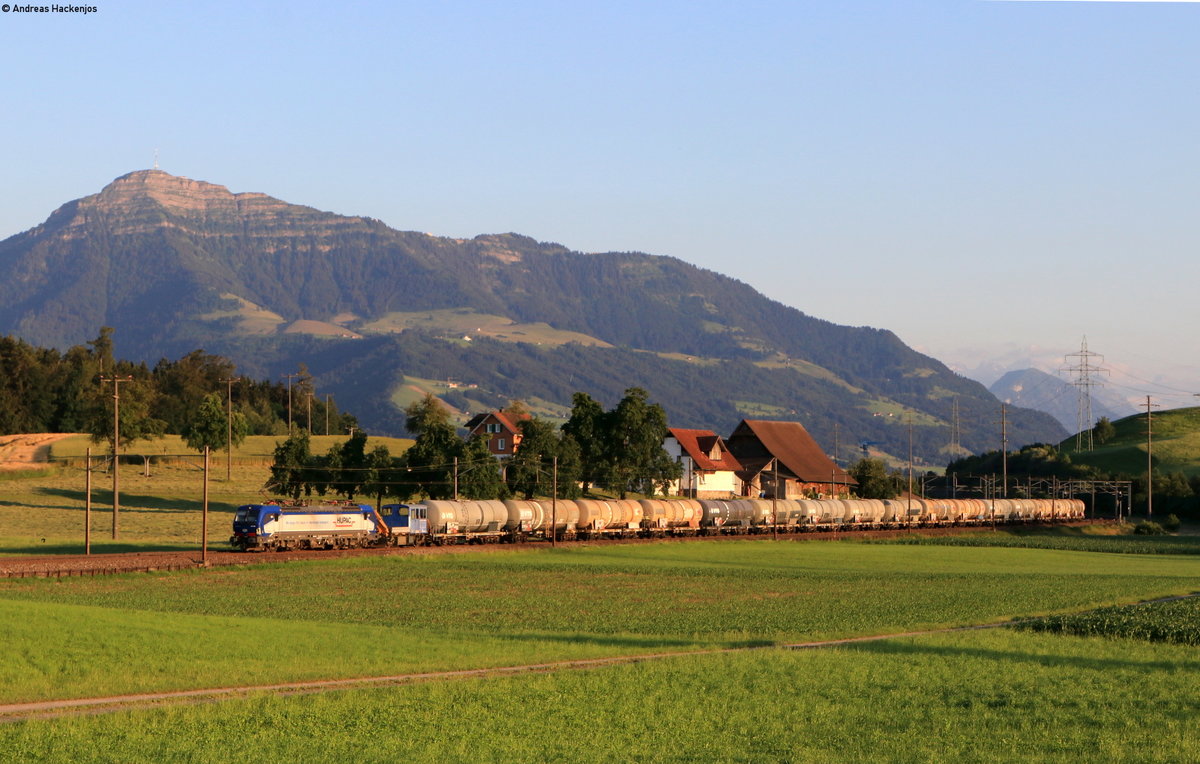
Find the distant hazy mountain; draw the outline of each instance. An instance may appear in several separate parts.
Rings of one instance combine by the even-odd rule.
[[[1057,419],[1070,434],[1078,431],[1079,388],[1067,381],[1037,369],[1024,369],[1006,373],[988,388],[996,397],[1011,404],[1045,412]],[[1091,389],[1091,422],[1084,425],[1089,426],[1102,417],[1107,417],[1113,421],[1136,412],[1133,407],[1116,395],[1106,392],[1099,384]]]
[[[114,326],[119,355],[152,361],[198,348],[231,356],[248,374],[278,375],[304,361],[343,408],[363,413],[369,430],[394,432],[402,428],[401,406],[426,391],[435,392],[464,413],[523,397],[540,414],[563,414],[574,390],[587,391],[610,406],[627,386],[641,385],[666,406],[673,424],[729,432],[741,417],[800,419],[830,452],[836,440],[843,460],[863,441],[892,454],[906,453],[911,420],[916,451],[934,463],[945,463],[954,399],[958,400],[960,443],[970,450],[992,447],[996,402],[983,386],[952,373],[944,365],[907,347],[888,330],[834,325],[768,299],[744,283],[672,258],[633,253],[584,254],[514,234],[454,239],[392,229],[374,219],[342,216],[156,171],[138,171],[118,178],[97,194],[64,204],[41,225],[0,242],[0,330],[39,344],[63,348],[95,337],[101,325]],[[1066,435],[1051,416],[1014,409],[1010,423],[1011,443],[1058,439]]]

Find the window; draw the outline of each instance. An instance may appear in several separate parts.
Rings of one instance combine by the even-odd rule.
[[[495,446],[496,450],[502,451],[506,449],[506,439],[500,438],[495,440]]]
[[[495,434],[501,432],[501,428],[500,424],[496,423],[490,423],[486,425],[486,432],[490,434]]]

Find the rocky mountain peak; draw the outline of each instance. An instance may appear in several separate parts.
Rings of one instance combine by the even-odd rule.
[[[91,206],[115,210],[139,205],[149,200],[175,213],[224,213],[235,214],[245,206],[266,206],[282,208],[287,204],[261,193],[232,193],[224,186],[174,175],[154,169],[136,171],[116,178],[97,194],[81,201]]]

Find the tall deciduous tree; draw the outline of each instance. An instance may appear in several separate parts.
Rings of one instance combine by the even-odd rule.
[[[306,431],[299,431],[277,445],[274,451],[274,460],[270,469],[271,475],[265,486],[268,490],[290,497],[294,500],[298,499],[303,491],[311,491],[309,470],[312,459],[309,438]]]
[[[573,396],[573,404],[570,417],[562,428],[563,433],[570,436],[574,440],[579,452],[579,469],[577,479],[583,482],[582,491],[586,492],[590,485],[600,480],[604,473],[605,444],[604,443],[605,413],[601,405],[586,393],[576,392]]]
[[[624,397],[612,411],[606,414],[608,425],[605,429],[606,438],[605,483],[610,490],[617,491],[623,499],[629,491],[643,492],[652,495],[657,487],[665,493],[668,484],[680,476],[681,466],[670,458],[662,446],[668,431],[666,414],[660,404],[648,404],[648,394],[643,388],[627,388]]]
[[[448,498],[453,495],[452,474],[453,459],[460,451],[462,443],[450,421],[449,414],[439,400],[430,393],[421,400],[415,402],[406,408],[406,430],[416,435],[416,440],[404,455],[397,495],[407,497],[423,495],[437,499]]]
[[[856,492],[860,498],[869,499],[888,499],[896,497],[899,492],[895,478],[888,473],[885,463],[881,459],[863,458],[855,462],[847,471],[859,483]]]
[[[203,399],[185,425],[181,434],[188,447],[201,452],[206,446],[214,451],[224,448],[230,440],[235,447],[244,442],[247,432],[247,424],[245,416],[238,411],[228,412],[220,394],[212,392]]]
[[[507,468],[508,483],[510,490],[526,499],[531,499],[535,496],[549,496],[553,492],[552,471],[553,460],[558,456],[558,439],[552,424],[536,416],[521,422],[519,426],[522,433],[521,443],[516,452],[508,461]]]
[[[476,436],[463,443],[459,453],[459,475],[458,484],[460,497],[466,499],[489,500],[504,499],[509,492],[501,475],[501,466],[498,459],[490,452],[487,438]]]

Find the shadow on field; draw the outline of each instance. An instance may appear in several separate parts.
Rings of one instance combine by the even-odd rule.
[[[503,639],[521,642],[540,641],[573,644],[585,644],[609,647],[632,648],[696,647],[698,643],[694,640],[610,635],[580,634],[509,633],[493,635]],[[726,643],[726,647],[764,647],[775,644],[768,640],[746,640],[746,641]]]
[[[162,497],[129,493],[121,491],[121,509],[140,512],[189,512],[202,510],[202,502],[199,496],[194,499],[170,499]],[[86,497],[85,491],[59,488],[40,488],[37,493],[72,500],[79,503],[75,506],[60,506],[55,508],[82,511]],[[111,490],[94,490],[92,496],[93,512],[100,508],[111,507],[112,497]],[[209,511],[213,513],[233,513],[236,509],[236,505],[209,500]],[[9,501],[8,506],[21,506]]]
[[[118,554],[145,552],[177,552],[197,549],[197,544],[138,544],[110,543],[98,544],[93,542],[91,546],[91,555]],[[84,543],[68,544],[59,542],[51,544],[35,543],[24,546],[10,546],[0,549],[0,559],[4,556],[33,555],[84,555]]]
[[[667,566],[695,565],[713,568],[715,572],[725,572],[720,569],[751,570],[758,572],[769,572],[774,571],[795,572],[795,565],[790,562],[782,562],[774,564],[766,563],[760,559],[746,560],[731,560],[715,559],[714,553],[704,554],[710,550],[721,548],[710,545],[694,544],[687,551],[694,553],[687,557],[664,557],[641,555],[632,556],[626,553],[632,549],[644,550],[646,546],[626,547],[624,551],[619,550],[615,551],[599,550],[594,546],[579,550],[584,556],[616,561],[628,566],[655,563]],[[660,541],[664,544],[686,544],[690,539],[665,539]],[[768,535],[751,540],[771,541]]]
[[[1050,668],[1069,667],[1100,671],[1119,669],[1178,671],[1181,666],[1175,662],[1152,662],[1130,661],[1112,658],[1098,659],[1058,654],[1046,655],[992,649],[923,644],[918,642],[907,642],[891,640],[883,640],[875,642],[843,646],[843,649],[895,656],[931,656],[943,659],[957,657],[984,660],[1000,663],[1031,663]]]

